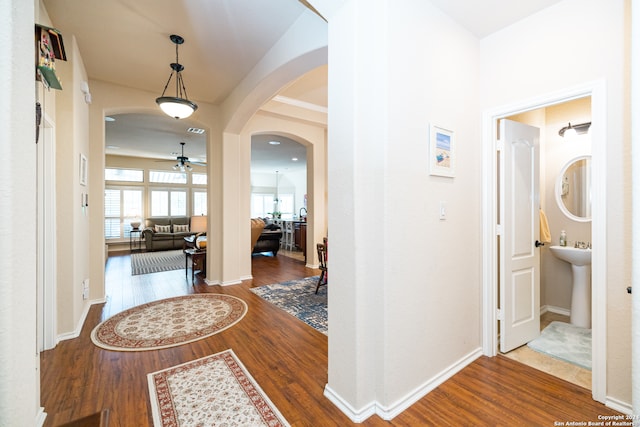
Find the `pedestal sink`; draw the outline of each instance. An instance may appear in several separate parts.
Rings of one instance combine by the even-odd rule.
[[[591,329],[591,250],[570,247],[558,246],[551,246],[550,249],[552,254],[558,258],[571,264],[572,268],[572,295],[570,323],[587,329]]]

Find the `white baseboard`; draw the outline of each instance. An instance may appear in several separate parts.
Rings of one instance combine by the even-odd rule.
[[[205,278],[205,283],[209,286],[213,286],[217,285],[224,286],[234,285],[241,284],[243,280],[248,280],[252,279],[252,276],[248,276],[248,278],[244,278],[233,280],[225,281],[221,281],[217,279],[216,280],[212,280],[207,278]]]
[[[467,366],[482,355],[482,349],[479,347],[454,363],[444,370],[439,373],[419,387],[392,405],[385,407],[381,405],[377,405],[377,409],[376,413],[385,420],[390,420],[401,413],[430,392]]]
[[[385,406],[376,401],[370,403],[360,410],[355,409],[330,388],[328,384],[325,387],[324,395],[336,406],[355,423],[360,423],[372,415],[376,414],[386,421],[391,420],[440,385],[478,358],[483,354],[481,348],[477,348],[445,369],[411,392],[401,399],[389,406]]]
[[[317,269],[319,268],[319,264],[311,264],[307,263],[305,266],[306,268]]]
[[[328,399],[355,423],[361,423],[368,418],[376,413],[376,403],[372,402],[368,404],[361,410],[357,410],[342,398],[326,384],[324,391],[324,396]]]
[[[547,312],[550,312],[570,317],[571,313],[571,311],[565,308],[548,305],[545,305],[540,308],[540,313],[541,315]]]
[[[40,407],[38,410],[35,421],[34,426],[38,426],[40,427],[44,426],[44,424],[47,414],[48,413],[44,412],[44,407]]]
[[[101,304],[106,302],[106,298],[99,298],[101,299],[92,300],[86,305],[80,318],[76,326],[75,330],[65,333],[61,334],[57,336],[56,344],[63,340],[67,340],[77,338],[80,334],[83,327],[90,308],[95,304]]]
[[[607,397],[605,403],[606,406],[617,411],[627,415],[632,415],[633,409],[631,403],[623,402],[615,398]],[[624,420],[627,421],[629,420]]]

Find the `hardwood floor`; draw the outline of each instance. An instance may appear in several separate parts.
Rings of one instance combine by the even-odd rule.
[[[107,303],[91,307],[80,337],[59,343],[57,348],[41,353],[41,403],[48,415],[44,426],[57,426],[109,408],[111,427],[152,426],[146,374],[231,348],[292,426],[346,426],[354,424],[322,395],[327,380],[327,337],[309,326],[256,296],[248,290],[252,287],[315,275],[320,272],[305,267],[303,262],[289,257],[254,256],[252,264],[254,278],[239,285],[223,287],[206,285],[200,276],[193,287],[183,270],[138,276],[130,276],[130,256],[109,257],[106,275]],[[592,400],[589,391],[499,355],[493,358],[482,357],[388,423],[373,415],[361,426],[409,426],[442,425],[471,426],[504,425],[553,426],[555,421],[598,421],[598,415],[613,415],[617,413]],[[210,292],[228,294],[241,298],[248,304],[248,312],[241,322],[229,329],[206,339],[169,349],[141,352],[121,352],[102,350],[91,343],[90,332],[101,321],[124,309],[149,301],[194,292]]]

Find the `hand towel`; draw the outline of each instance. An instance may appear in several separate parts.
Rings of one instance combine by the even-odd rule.
[[[540,241],[544,243],[550,243],[551,241],[551,236],[547,218],[545,214],[542,209],[539,210],[540,220]]]

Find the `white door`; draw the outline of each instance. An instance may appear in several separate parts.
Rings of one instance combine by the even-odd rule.
[[[532,340],[540,334],[540,250],[536,243],[539,238],[539,128],[504,119],[500,123],[501,154],[500,159],[500,217],[501,221],[500,256],[500,352],[507,352]]]

